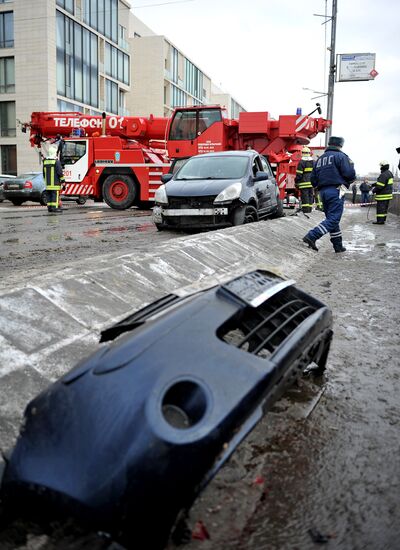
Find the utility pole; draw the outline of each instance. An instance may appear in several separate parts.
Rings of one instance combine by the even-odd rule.
[[[337,9],[337,0],[332,0],[331,30],[330,60],[329,75],[328,86],[327,115],[327,119],[333,120],[333,111],[334,89],[336,70],[335,48],[336,42],[336,31]],[[326,147],[332,132],[331,127],[326,129],[325,142]]]

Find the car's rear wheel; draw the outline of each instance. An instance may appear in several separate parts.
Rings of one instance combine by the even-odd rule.
[[[23,204],[21,203],[25,202],[21,199],[12,199],[11,201],[14,206],[19,206]]]
[[[43,191],[40,197],[40,204],[43,206],[47,206],[48,199],[47,196],[47,192],[45,191]]]
[[[113,174],[107,177],[103,185],[103,196],[105,201],[111,208],[123,210],[131,207],[136,199],[137,193],[137,188],[135,183],[130,176]]]
[[[85,198],[87,197],[79,197],[76,201],[77,204],[79,205],[83,205],[85,204],[87,199]]]
[[[232,222],[234,226],[242,225],[243,224],[257,222],[259,218],[258,217],[258,213],[255,207],[251,205],[247,205],[244,207],[240,207],[235,210],[233,214]]]

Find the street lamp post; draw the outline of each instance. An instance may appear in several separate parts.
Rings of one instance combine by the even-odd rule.
[[[330,65],[328,87],[327,115],[328,120],[333,120],[333,111],[334,89],[336,70],[335,56],[336,34],[337,6],[337,0],[332,0],[331,32],[330,60]],[[326,131],[325,141],[325,145],[327,145],[332,132],[331,127],[328,127]]]
[[[337,0],[332,0],[332,12],[331,16],[316,14],[313,15],[326,18],[323,24],[325,24],[331,21],[331,43],[329,48],[330,54],[329,76],[328,81],[328,93],[317,97],[327,96],[327,119],[333,121],[333,111],[334,89],[336,70],[335,56],[336,36],[337,7]],[[328,127],[325,134],[325,145],[327,146],[332,131],[330,126]]]

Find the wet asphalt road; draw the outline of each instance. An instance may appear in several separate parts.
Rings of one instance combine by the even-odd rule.
[[[34,203],[26,203],[18,207],[13,206],[9,201],[4,201],[0,206],[0,278],[6,278],[10,283],[17,272],[23,272],[27,278],[31,270],[69,265],[88,256],[92,257],[112,252],[131,252],[135,250],[149,250],[153,242],[161,243],[177,235],[168,231],[158,232],[151,219],[151,212],[134,208],[122,211],[110,209],[105,203],[96,203],[89,201],[81,207],[74,202],[64,202],[64,209],[62,213],[49,215],[46,208]]]
[[[323,547],[332,550],[397,550],[400,546],[400,361],[399,357],[400,317],[399,269],[400,265],[400,221],[392,215],[385,227],[372,226],[365,210],[355,209],[347,213],[344,234],[348,252],[342,256],[323,249],[310,262],[310,269],[297,284],[329,305],[334,313],[334,338],[326,375],[321,381],[305,379],[282,398],[242,445],[196,503],[191,512],[189,525],[197,537],[184,547],[188,550],[232,549],[237,550],[305,550]],[[64,214],[48,217],[43,207],[16,207],[0,204],[0,254],[2,275],[9,280],[45,265],[66,265],[75,259],[135,248],[146,250],[153,244],[176,237],[173,233],[156,231],[147,212],[133,210],[118,212],[89,202],[86,206],[67,205]],[[40,534],[18,544],[18,526],[8,539],[7,549],[45,550],[85,548],[113,548],[107,542],[80,535],[70,528],[48,537]]]

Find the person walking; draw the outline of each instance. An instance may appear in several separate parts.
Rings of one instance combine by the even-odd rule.
[[[367,179],[364,179],[360,186],[361,196],[361,206],[363,206],[370,202],[369,191],[370,193],[370,187],[369,187]]]
[[[63,171],[61,163],[57,157],[57,145],[50,145],[47,156],[43,161],[43,175],[46,186],[47,202],[47,208],[49,213],[62,212],[62,208],[59,206],[60,202],[59,196],[64,179]]]
[[[310,180],[313,167],[313,161],[310,148],[306,146],[304,146],[301,151],[302,157],[298,165],[296,172],[295,185],[300,190],[301,206],[302,213],[309,213],[312,211],[313,199],[313,187]]]
[[[352,204],[356,204],[357,186],[356,182],[354,182],[351,187],[352,193]]]
[[[311,176],[312,185],[318,189],[322,202],[324,211],[326,218],[303,237],[303,241],[313,250],[318,251],[316,244],[317,240],[326,234],[330,232],[330,240],[336,253],[340,253],[346,250],[342,243],[342,234],[340,228],[340,222],[344,206],[344,193],[340,192],[341,186],[349,187],[356,177],[354,166],[349,157],[341,150],[345,140],[341,137],[331,136],[328,142],[328,147],[315,164]]]
[[[376,221],[372,222],[375,224],[385,224],[390,200],[393,198],[393,175],[389,168],[389,162],[385,161],[380,161],[380,167],[381,173],[378,177],[377,181],[372,187],[377,204],[376,217]]]

